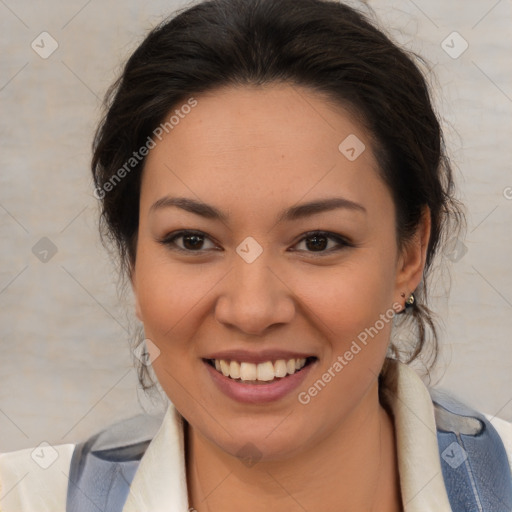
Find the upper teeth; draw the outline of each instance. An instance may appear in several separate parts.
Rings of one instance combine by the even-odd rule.
[[[215,368],[225,376],[235,379],[240,379],[244,381],[255,380],[266,381],[270,381],[277,377],[284,377],[288,374],[292,374],[303,367],[306,362],[305,358],[292,359],[286,360],[268,361],[257,364],[247,362],[243,362],[220,360],[214,359]]]

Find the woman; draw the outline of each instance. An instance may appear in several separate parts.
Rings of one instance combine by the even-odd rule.
[[[86,443],[3,454],[0,459],[0,484],[11,491],[1,503],[1,510],[211,511],[386,511],[512,510],[512,424],[474,412],[451,398],[430,392],[407,364],[429,347],[436,353],[436,329],[426,302],[429,271],[446,234],[452,235],[463,215],[453,196],[452,170],[444,153],[442,135],[423,76],[414,61],[356,11],[338,2],[315,0],[215,0],[193,6],[151,32],[128,61],[122,75],[109,94],[108,109],[95,140],[92,168],[105,232],[115,244],[136,299],[136,313],[144,327],[147,356],[140,365],[141,383],[150,387],[150,366],[171,403],[162,421],[141,417],[111,427]],[[405,329],[413,343],[408,349],[394,343],[394,329]],[[35,459],[55,459],[43,472],[33,470]]]

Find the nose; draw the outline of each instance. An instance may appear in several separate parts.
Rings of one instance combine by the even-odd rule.
[[[231,270],[222,282],[215,308],[216,319],[221,323],[236,329],[246,334],[260,336],[280,324],[286,324],[292,321],[296,311],[294,294],[285,277],[272,262],[267,259],[264,251],[255,261],[248,263],[240,257],[236,256]]]

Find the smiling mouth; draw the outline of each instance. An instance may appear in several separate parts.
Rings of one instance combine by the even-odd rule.
[[[256,364],[248,362],[241,362],[233,360],[215,359],[204,359],[204,361],[215,369],[215,370],[233,381],[245,384],[269,384],[283,379],[301,371],[306,367],[316,361],[318,357],[312,356],[311,357],[285,360],[281,359],[274,361],[268,361]]]

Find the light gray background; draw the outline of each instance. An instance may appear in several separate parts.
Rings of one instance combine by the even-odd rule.
[[[100,114],[100,99],[120,70],[121,63],[158,21],[184,3],[175,1],[59,1],[0,0],[0,98],[1,104],[0,131],[2,146],[0,158],[0,346],[0,452],[38,445],[43,439],[53,444],[77,441],[113,421],[144,409],[152,411],[164,407],[166,402],[146,399],[138,388],[129,347],[130,325],[134,326],[130,297],[120,301],[115,290],[117,278],[96,233],[97,202],[92,193],[89,165],[92,133]],[[402,0],[394,2],[370,1],[381,23],[398,42],[428,58],[434,68],[436,101],[443,118],[461,196],[467,205],[468,225],[466,238],[457,242],[466,253],[453,264],[451,294],[448,300],[440,286],[436,306],[443,322],[441,336],[444,351],[433,380],[482,411],[512,420],[512,287],[510,223],[512,219],[512,136],[511,1]],[[47,60],[40,57],[30,45],[45,30],[58,42],[58,48]],[[440,45],[455,30],[470,44],[467,50],[455,60]],[[31,250],[42,237],[50,238],[58,252],[44,264]],[[457,50],[462,42],[452,38],[445,43]],[[447,253],[439,263],[450,263],[454,258]]]

